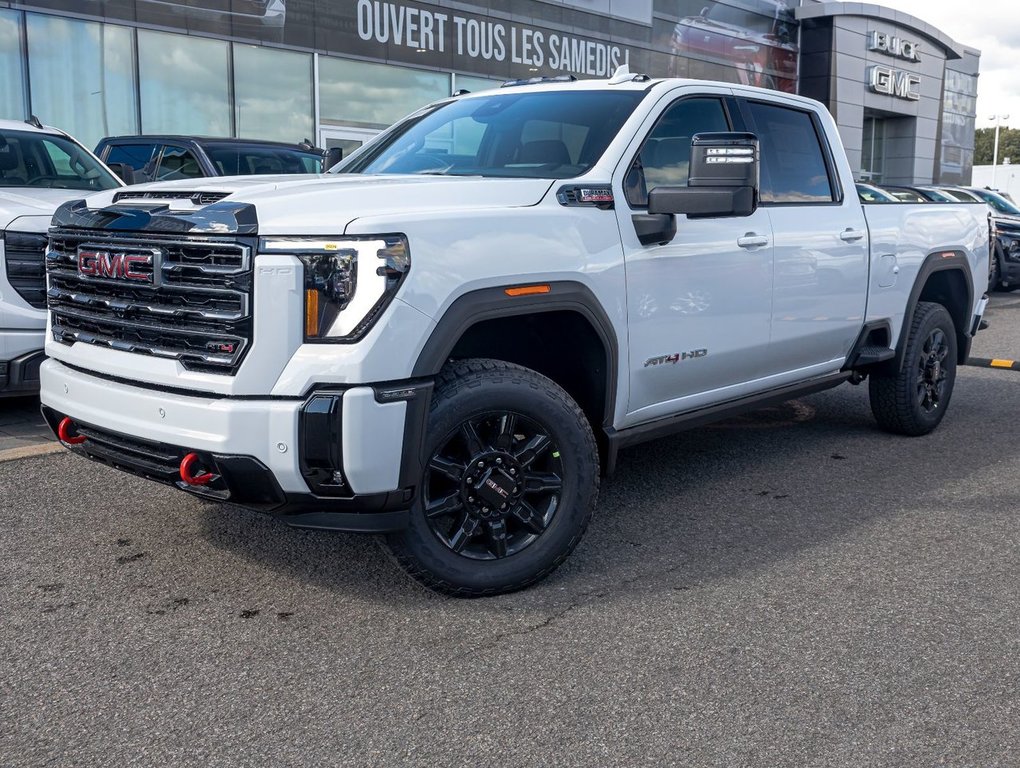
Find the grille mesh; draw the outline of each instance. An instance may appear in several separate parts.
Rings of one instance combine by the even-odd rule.
[[[47,294],[51,315],[54,340],[67,344],[87,343],[133,353],[179,360],[188,370],[235,374],[252,342],[253,325],[251,307],[253,286],[252,243],[213,238],[144,236],[123,237],[78,230],[52,230],[45,262],[50,284]],[[78,272],[78,252],[80,248],[116,253],[120,250],[158,253],[154,284],[85,277]]]
[[[44,255],[47,241],[46,234],[27,233],[7,231],[4,235],[4,248],[7,280],[18,295],[34,308],[46,309],[45,266]]]

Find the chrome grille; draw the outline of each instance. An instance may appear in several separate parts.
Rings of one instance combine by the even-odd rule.
[[[123,236],[87,231],[53,229],[46,255],[46,268],[49,280],[47,295],[55,341],[67,344],[82,342],[133,353],[179,360],[187,369],[231,374],[235,373],[252,341],[253,242],[203,237]],[[152,283],[81,275],[78,264],[79,251],[129,252],[156,251],[159,255]]]
[[[8,231],[3,235],[6,273],[8,281],[13,289],[31,306],[38,309],[46,309],[44,253],[47,241],[45,234],[17,232]]]

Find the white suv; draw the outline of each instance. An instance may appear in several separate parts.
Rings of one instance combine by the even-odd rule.
[[[39,385],[38,369],[43,357],[46,298],[44,255],[50,217],[60,204],[88,193],[124,186],[94,155],[62,131],[33,122],[0,120],[0,397],[36,392]]]

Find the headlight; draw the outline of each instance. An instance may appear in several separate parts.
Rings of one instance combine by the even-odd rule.
[[[305,341],[355,342],[363,336],[391,299],[411,264],[407,239],[400,235],[325,238],[265,237],[260,239],[260,252],[294,254],[304,265],[305,310]]]
[[[1012,261],[1016,261],[1020,260],[1020,232],[1012,231],[1004,231],[1000,229],[995,233],[1004,257]]]

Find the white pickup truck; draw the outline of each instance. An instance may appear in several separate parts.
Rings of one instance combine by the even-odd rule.
[[[39,367],[43,357],[46,311],[44,255],[48,229],[53,213],[62,203],[92,192],[121,187],[121,183],[95,156],[62,131],[33,122],[0,120],[0,397],[35,394],[39,387]]]
[[[54,216],[47,256],[50,323],[41,385],[45,416],[64,444],[84,456],[201,496],[265,510],[294,526],[382,533],[399,563],[428,586],[458,596],[488,595],[522,588],[544,577],[569,555],[591,519],[601,474],[612,471],[619,450],[634,443],[806,393],[869,378],[873,411],[882,429],[923,436],[941,421],[986,304],[990,233],[983,205],[861,205],[833,120],[819,103],[796,96],[723,83],[652,79],[622,71],[607,81],[532,83],[446,99],[414,113],[321,177],[231,178],[146,185],[66,204]]]

